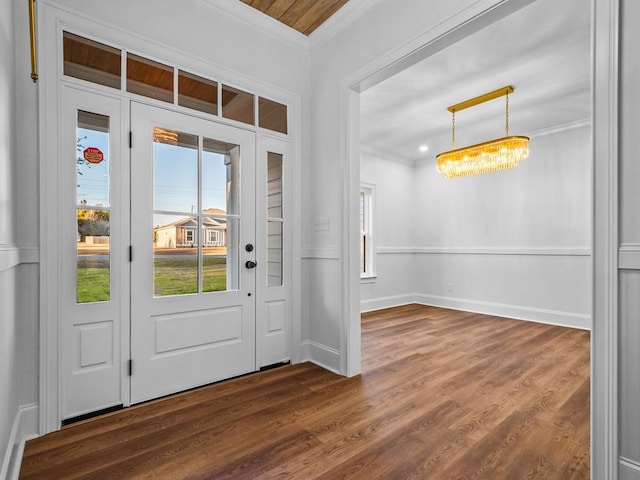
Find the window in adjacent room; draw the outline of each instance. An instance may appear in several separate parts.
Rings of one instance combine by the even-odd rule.
[[[373,229],[372,221],[374,189],[374,185],[367,185],[363,184],[360,188],[360,202],[359,213],[360,235],[360,278],[375,277],[374,266]]]

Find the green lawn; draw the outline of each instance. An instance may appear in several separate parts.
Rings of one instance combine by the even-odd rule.
[[[177,295],[193,293],[197,293],[197,258],[181,258],[166,256],[154,259],[154,295],[159,296]],[[77,276],[77,303],[85,303],[105,301],[110,299],[109,284],[109,260],[95,260],[85,256],[78,261]],[[226,291],[226,257],[203,256],[203,292]]]

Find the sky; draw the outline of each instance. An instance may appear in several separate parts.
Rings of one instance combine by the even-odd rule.
[[[168,212],[174,212],[181,217],[197,211],[198,201],[197,194],[198,188],[198,157],[196,149],[158,143],[154,143],[153,179],[154,183],[153,209]],[[78,155],[81,159],[83,150],[89,147],[97,148],[104,153],[104,160],[98,164],[82,164],[77,166],[77,201],[80,206],[84,201],[91,206],[109,206],[109,175],[110,155],[108,141],[108,133],[78,127]],[[204,186],[202,204],[203,209],[214,208],[226,211],[226,170],[224,155],[210,152],[203,152],[203,182]]]

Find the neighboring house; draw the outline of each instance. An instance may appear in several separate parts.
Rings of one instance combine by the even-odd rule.
[[[192,247],[198,245],[197,224],[197,217],[186,216],[174,222],[156,227],[154,229],[154,239],[155,247],[160,248],[173,248]],[[221,218],[203,217],[203,233],[204,239],[203,246],[208,247],[222,247],[226,246],[226,218]],[[215,209],[207,209],[203,213],[217,215],[224,214],[223,210]]]

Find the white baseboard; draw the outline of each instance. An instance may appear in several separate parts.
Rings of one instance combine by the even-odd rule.
[[[38,406],[34,404],[19,407],[18,411],[15,417],[0,473],[0,480],[18,480],[24,448],[26,441],[30,439],[38,436]]]
[[[422,294],[408,294],[367,300],[361,302],[361,313],[414,303],[503,317],[536,322],[591,331],[591,316],[587,315],[568,312],[557,311],[487,302],[467,300],[463,299]]]
[[[301,347],[302,361],[309,361],[336,374],[340,374],[340,352],[334,349],[308,340],[301,343]]]
[[[586,330],[591,330],[591,316],[589,315],[519,306],[495,303],[421,294],[416,294],[415,299],[416,303],[490,315],[548,324],[579,329]]]
[[[360,308],[361,313],[410,304],[416,303],[415,294],[404,294],[402,295],[391,296],[361,301]]]
[[[619,463],[619,480],[640,480],[640,464],[620,456]]]

